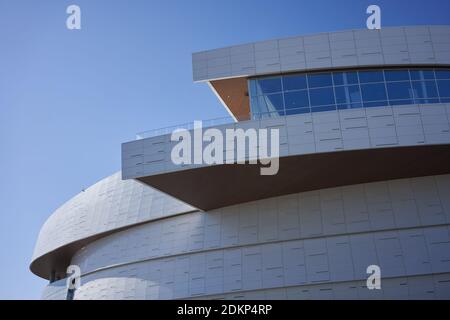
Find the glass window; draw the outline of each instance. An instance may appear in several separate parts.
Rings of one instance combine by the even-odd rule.
[[[362,108],[362,103],[354,103],[352,104],[339,104],[337,105],[337,109],[341,110],[344,109],[349,109]]]
[[[333,73],[333,77],[334,85],[338,86],[339,85],[345,85],[354,84],[358,84],[358,77],[356,72],[340,72],[338,73]]]
[[[388,106],[388,102],[386,101],[378,101],[376,102],[364,102],[364,104],[363,104],[365,108],[375,107]]]
[[[329,111],[336,110],[336,106],[334,105],[328,105],[326,106],[313,107],[312,109],[312,112],[316,112]]]
[[[435,81],[413,81],[412,84],[414,98],[418,99],[419,98],[434,98],[438,97],[437,89]]]
[[[440,97],[450,97],[450,80],[440,80],[436,83],[438,84],[438,88]]]
[[[301,90],[303,91],[289,92],[284,94],[285,99],[285,103],[286,109],[293,109],[305,107],[309,107],[308,91],[306,90]]]
[[[285,114],[282,112],[266,112],[268,113],[264,113],[258,114],[257,119],[263,119],[276,118],[280,116],[284,116]]]
[[[265,118],[277,117],[281,115],[287,115],[331,110],[388,106],[450,102],[450,68],[435,69],[431,68],[415,69],[397,68],[399,69],[373,69],[357,71],[298,73],[297,74],[250,79],[248,82],[252,117]]]
[[[250,96],[252,97],[257,95],[256,88],[256,80],[248,80],[249,93],[249,97]]]
[[[391,106],[400,105],[405,105],[412,104],[415,102],[412,100],[390,100],[390,104]]]
[[[275,77],[277,78],[269,78],[256,80],[256,93],[257,95],[273,93],[282,91],[281,82],[281,78],[279,77]]]
[[[383,82],[384,80],[383,71],[360,71],[359,74],[360,83]]]
[[[287,76],[283,77],[283,90],[286,91],[299,90],[308,88],[307,87],[307,83],[305,74],[300,76]]]
[[[336,102],[338,104],[352,103],[357,102],[361,102],[361,97],[360,90],[359,86],[355,85],[353,86],[347,86],[337,87],[335,88]]]
[[[435,103],[439,103],[439,99],[437,98],[432,98],[428,99],[417,99],[416,98],[415,103],[420,104],[426,104]],[[441,101],[444,102],[446,101]]]
[[[300,108],[298,109],[287,109],[286,111],[286,115],[303,114],[312,112],[310,108]]]
[[[395,81],[410,80],[409,74],[408,70],[386,70],[385,73],[385,80],[388,81]]]
[[[283,107],[283,98],[281,94],[271,94],[273,95],[268,95],[260,96],[252,98],[252,112],[257,113],[278,112],[282,114],[284,108]]]
[[[436,79],[450,79],[450,70],[442,70],[436,69],[438,70],[435,70],[436,75]]]
[[[404,81],[405,82],[398,82],[388,83],[386,84],[388,93],[389,100],[409,99],[413,97],[412,93],[411,84],[408,80],[408,82]]]
[[[333,89],[332,87],[329,88],[313,89],[310,90],[310,96],[311,106],[315,106],[328,105],[335,104],[334,94]]]
[[[250,99],[250,103],[251,113],[253,114],[257,114],[263,112],[261,109],[258,99],[260,98],[256,97],[251,97]]]
[[[250,104],[251,112],[252,114],[256,114],[261,112],[260,109],[259,104],[258,97],[251,97],[250,100]]]
[[[322,87],[332,86],[332,80],[331,73],[319,73],[317,74],[308,74],[308,80],[309,88],[313,88]]]
[[[410,70],[410,75],[412,80],[434,80],[435,78],[434,71],[432,70]]]
[[[379,83],[381,84],[367,84],[361,85],[362,97],[364,102],[369,101],[382,101],[387,100],[386,92],[384,83]]]

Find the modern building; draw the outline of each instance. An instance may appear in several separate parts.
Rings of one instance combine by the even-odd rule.
[[[68,265],[78,265],[81,269],[81,287],[74,292],[74,299],[444,299],[450,299],[450,26],[418,26],[335,32],[245,44],[193,54],[193,78],[210,86],[235,121],[208,125],[223,131],[229,128],[277,128],[280,134],[279,173],[272,176],[260,176],[260,166],[247,164],[175,165],[170,156],[173,146],[168,129],[141,134],[138,139],[122,144],[122,171],[99,182],[73,198],[52,214],[40,232],[30,268],[33,273],[50,281],[44,292],[44,299],[65,299],[67,295],[65,280]],[[381,271],[381,290],[366,288],[367,267],[378,265]]]

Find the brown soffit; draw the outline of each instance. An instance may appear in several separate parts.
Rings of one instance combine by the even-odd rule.
[[[260,176],[260,165],[245,165],[233,164],[217,165],[138,178],[142,182],[204,211],[277,196],[341,186],[396,179],[446,174],[450,173],[450,145],[432,145],[426,146],[400,147],[332,152],[284,157],[280,158],[278,175],[270,176]]]
[[[248,93],[247,78],[242,77],[240,78],[235,78],[220,80],[211,81],[210,84],[212,88],[225,106],[237,121],[244,121],[250,119],[250,106]]]

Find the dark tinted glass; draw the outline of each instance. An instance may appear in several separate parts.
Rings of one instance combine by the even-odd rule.
[[[415,102],[412,100],[391,100],[390,103],[390,105],[394,106],[397,105],[405,105],[412,104]]]
[[[408,82],[404,81],[406,82],[399,82],[387,83],[386,85],[388,93],[389,100],[409,99],[412,98],[412,92],[411,85],[409,81]]]
[[[333,88],[331,86],[330,88],[312,89],[310,90],[310,94],[311,106],[315,106],[326,105],[335,104]]]
[[[440,80],[436,83],[438,83],[438,88],[440,97],[450,97],[450,80]]]
[[[256,86],[257,90],[256,91],[258,95],[261,94],[266,94],[278,92],[281,92],[282,89],[281,84],[281,79],[282,78],[278,77],[277,78],[273,78],[263,79],[257,80]]]
[[[386,101],[378,101],[376,102],[364,102],[364,104],[363,104],[365,108],[375,107],[388,106],[388,102]]]
[[[308,80],[309,88],[314,88],[321,87],[332,86],[332,80],[331,73],[322,73],[318,74],[309,74],[308,76]]]
[[[415,103],[420,104],[438,103],[439,103],[439,99],[437,98],[432,98],[430,99],[417,99],[416,98]],[[441,101],[444,102],[446,101]]]
[[[360,71],[359,74],[360,83],[383,82],[384,80],[383,71]]]
[[[387,99],[385,87],[385,83],[380,83],[382,84],[367,84],[361,85],[362,97],[364,101],[374,101],[383,100],[383,101]]]
[[[260,96],[256,97],[253,101],[257,101],[257,106],[258,106],[255,112],[266,113],[266,112],[281,111],[284,109],[283,104],[283,99],[281,94],[271,94],[273,95],[268,95]]]
[[[440,70],[438,69],[435,71],[436,75],[436,79],[450,79],[450,70]]]
[[[338,73],[333,73],[333,77],[334,85],[338,86],[339,85],[358,84],[358,77],[356,72],[340,72]]]
[[[335,88],[336,102],[338,104],[348,103],[359,102],[361,101],[361,98],[359,86],[355,85],[353,86],[347,86],[337,87]]]
[[[354,103],[352,104],[339,104],[337,105],[337,109],[341,110],[344,109],[349,109],[362,108],[362,103]]]
[[[304,91],[289,92],[284,94],[285,99],[285,103],[286,109],[292,109],[304,107],[309,107],[308,91],[306,90],[302,90]]]
[[[300,76],[287,76],[283,77],[283,90],[286,91],[296,90],[305,89],[307,88],[307,83],[305,74]]]
[[[431,80],[435,78],[434,71],[432,70],[410,70],[411,80]]]
[[[299,74],[248,80],[252,115],[261,114],[261,117],[270,117],[288,114],[306,113],[339,109],[347,109],[365,107],[392,106],[416,103],[423,104],[445,102],[450,102],[450,69],[405,69],[371,70],[325,73]]]
[[[388,81],[395,81],[410,80],[408,70],[386,70],[385,73],[385,80]]]
[[[301,108],[299,109],[287,109],[286,111],[286,115],[303,114],[312,112],[310,108]]]
[[[438,97],[437,89],[435,81],[413,81],[412,83],[413,93],[415,98],[433,98]]]
[[[330,106],[324,106],[314,107],[312,108],[312,112],[316,112],[329,111],[336,110],[336,106],[332,105],[328,105]]]

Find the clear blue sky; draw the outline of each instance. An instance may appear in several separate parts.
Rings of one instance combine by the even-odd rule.
[[[34,246],[40,227],[54,210],[81,190],[120,169],[120,143],[133,139],[136,132],[196,120],[220,117],[228,115],[206,84],[194,84],[191,79],[191,52],[272,38],[365,27],[366,9],[370,3],[382,6],[382,26],[434,24],[449,24],[450,0],[390,0],[386,1],[364,0],[291,0],[287,1],[239,0],[216,1],[210,0],[151,1],[109,0],[60,0],[46,1],[0,0],[0,166],[1,170],[0,191],[0,299],[38,299],[46,281],[32,275],[28,268]],[[82,31],[70,31],[65,28],[66,7],[71,4],[80,5],[82,12]]]

